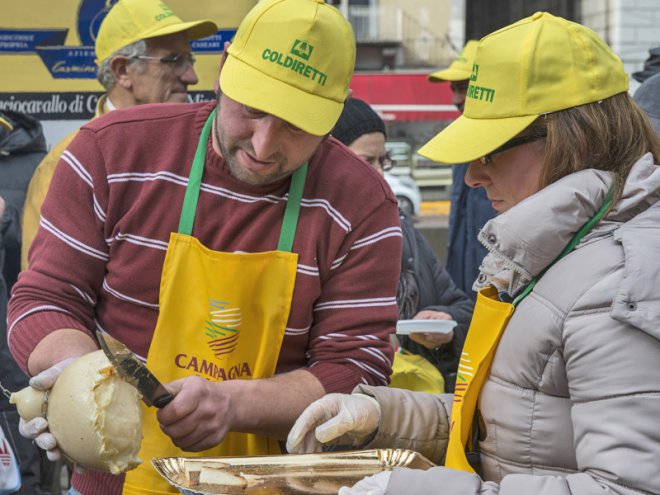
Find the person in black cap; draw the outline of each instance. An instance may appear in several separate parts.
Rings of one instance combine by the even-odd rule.
[[[403,233],[403,247],[400,278],[397,294],[397,302],[399,309],[399,319],[452,319],[458,322],[455,331],[445,334],[413,333],[409,336],[398,336],[399,342],[404,349],[422,356],[435,365],[444,377],[446,392],[453,392],[460,355],[473,309],[473,303],[454,283],[426,240],[415,228],[410,217],[400,210],[401,225]],[[331,134],[377,170],[382,176],[390,162],[385,149],[386,132],[384,122],[366,102],[352,97],[346,103],[343,111]]]
[[[656,74],[660,73],[660,46],[649,49],[649,56],[645,61],[643,69],[639,71],[632,73],[632,77],[638,82],[643,83],[647,79]]]

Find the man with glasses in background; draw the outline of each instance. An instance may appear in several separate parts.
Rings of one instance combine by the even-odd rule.
[[[95,118],[110,111],[150,103],[188,103],[188,86],[197,84],[198,78],[194,68],[195,59],[191,51],[189,41],[213,35],[218,27],[210,20],[184,22],[159,0],[119,0],[109,11],[100,26],[95,43],[96,61],[98,68],[97,78],[107,92],[97,102]],[[29,186],[24,207],[21,264],[23,269],[27,269],[27,254],[39,226],[41,206],[45,198],[56,165],[61,155],[76,134],[77,130],[52,148],[35,172]]]

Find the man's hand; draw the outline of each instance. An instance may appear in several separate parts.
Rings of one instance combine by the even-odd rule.
[[[442,345],[449,343],[453,338],[454,334],[453,330],[447,333],[411,333],[409,336],[412,341],[417,343],[428,349],[432,350]],[[412,319],[449,320],[453,320],[452,316],[447,313],[443,312],[428,310],[422,310]]]
[[[301,415],[296,422],[290,432],[287,441],[287,450],[291,453],[308,453],[321,451],[322,445],[330,442],[341,445],[361,446],[377,429],[380,421],[380,404],[370,396],[359,394],[348,395],[332,393],[327,395],[311,404]]]
[[[52,461],[61,459],[61,453],[57,445],[56,438],[48,431],[48,423],[46,419],[42,417],[36,417],[26,422],[22,417],[19,422],[19,432],[24,437],[34,441],[41,448],[47,451],[47,458]],[[59,362],[31,378],[28,384],[33,388],[46,391],[52,388],[63,370],[78,358],[72,357]]]
[[[223,440],[234,424],[233,415],[235,411],[233,407],[231,388],[229,382],[212,382],[197,376],[190,376],[167,384],[166,389],[175,396],[173,401],[157,412],[157,417],[162,431],[171,438],[174,444],[185,451],[196,452],[208,449],[217,445]]]

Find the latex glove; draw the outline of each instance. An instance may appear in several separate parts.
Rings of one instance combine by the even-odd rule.
[[[327,395],[308,406],[295,423],[288,436],[287,443],[287,450],[291,453],[301,453],[320,452],[323,444],[331,442],[340,445],[349,445],[354,447],[362,445],[378,427],[380,420],[380,404],[370,396],[359,394],[350,395],[333,393]]]
[[[392,472],[390,471],[384,471],[374,475],[364,478],[351,487],[341,487],[339,490],[338,495],[384,495]]]
[[[22,417],[19,422],[19,433],[24,437],[34,441],[38,446],[46,451],[48,460],[55,461],[61,459],[61,453],[57,446],[57,442],[55,438],[48,430],[48,423],[46,419],[42,417],[36,417],[31,420],[26,422]],[[54,384],[63,370],[70,364],[78,358],[72,357],[59,362],[31,378],[29,382],[30,386],[38,390],[49,390]]]

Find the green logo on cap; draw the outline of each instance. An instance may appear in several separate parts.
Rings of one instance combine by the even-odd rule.
[[[495,94],[495,89],[479,86],[473,84],[477,79],[479,70],[479,66],[477,64],[473,64],[472,71],[470,77],[470,84],[469,84],[466,96],[469,98],[491,103],[493,102]]]
[[[313,46],[305,41],[303,41],[296,39],[293,44],[291,49],[291,53],[307,61],[309,60],[311,55],[314,48]]]
[[[309,64],[278,51],[267,48],[262,53],[262,59],[276,64],[289,69],[293,72],[313,81],[322,86],[324,86],[327,80],[327,75]],[[290,53],[303,60],[308,61],[314,49],[312,45],[307,42],[296,39],[290,49]]]
[[[168,6],[163,3],[160,3],[159,6],[162,9],[162,13],[159,14],[155,16],[155,21],[157,21],[158,22],[175,15],[169,8]]]
[[[477,64],[473,64],[471,74],[469,79],[471,80],[469,81],[475,81],[477,80],[479,67]]]

